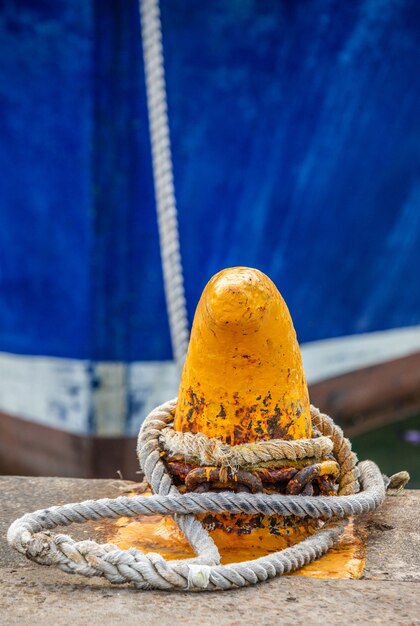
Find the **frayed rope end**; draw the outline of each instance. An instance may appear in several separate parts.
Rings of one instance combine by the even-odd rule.
[[[401,471],[394,474],[389,478],[389,483],[387,487],[389,489],[403,490],[408,483],[410,479],[410,474],[406,471]]]

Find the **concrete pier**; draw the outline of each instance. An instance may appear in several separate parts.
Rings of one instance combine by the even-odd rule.
[[[117,497],[133,484],[126,481],[20,477],[0,476],[0,623],[5,626],[12,625],[46,624],[79,626],[104,623],[115,625],[201,625],[262,626],[311,624],[340,625],[390,624],[399,626],[420,624],[420,491],[408,490],[395,496],[389,496],[383,506],[366,520],[369,528],[365,569],[362,580],[322,580],[303,577],[282,577],[254,587],[221,593],[144,592],[121,586],[113,586],[104,580],[70,576],[52,568],[37,566],[9,548],[5,536],[10,523],[24,513],[47,506],[91,498]],[[64,531],[79,539],[100,538],[95,528],[96,522],[74,526]]]

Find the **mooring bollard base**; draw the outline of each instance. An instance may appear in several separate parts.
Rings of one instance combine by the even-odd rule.
[[[102,541],[113,544],[124,550],[134,547],[144,552],[156,552],[168,560],[192,558],[195,554],[173,519],[167,516],[156,515],[152,517],[140,516],[133,518],[123,517],[116,520],[102,520],[96,523],[95,530]],[[250,559],[255,559],[296,544],[309,535],[307,523],[302,530],[297,521],[294,528],[285,518],[283,528],[277,528],[273,533],[269,525],[259,532],[254,530],[252,534],[227,533],[221,527],[209,531],[219,550],[222,564],[236,563]],[[343,578],[360,578],[363,574],[365,562],[366,542],[368,532],[367,517],[359,516],[350,521],[337,544],[322,557],[289,575],[328,579]],[[141,489],[142,495],[152,495],[152,491],[145,484],[146,490]],[[211,517],[208,513],[197,517],[201,520]],[[316,532],[318,520],[314,520],[313,532]],[[127,494],[137,495],[139,491],[134,489]]]
[[[51,478],[0,477],[2,508],[0,514],[0,624],[73,624],[82,625],[103,619],[108,623],[128,625],[138,623],[164,626],[168,624],[230,624],[252,622],[258,614],[258,623],[262,625],[302,623],[357,624],[373,623],[407,625],[420,624],[420,545],[417,519],[420,502],[420,491],[406,490],[395,497],[389,496],[379,510],[365,518],[368,534],[366,544],[366,561],[362,580],[318,580],[303,576],[281,577],[254,587],[217,594],[199,594],[155,592],[142,593],[123,586],[113,586],[105,580],[72,577],[55,569],[36,566],[8,547],[5,537],[7,529],[12,521],[27,511],[66,502],[119,496],[134,487],[134,483],[116,480],[91,480]],[[98,521],[71,527],[72,535],[78,539],[102,539]]]

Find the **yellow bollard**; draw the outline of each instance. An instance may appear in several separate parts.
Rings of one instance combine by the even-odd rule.
[[[239,267],[222,270],[209,281],[200,299],[194,319],[189,347],[180,387],[174,425],[175,430],[195,433],[200,432],[232,445],[259,440],[308,438],[312,435],[308,392],[296,335],[288,308],[273,282],[257,269]]]
[[[215,275],[205,287],[196,311],[174,417],[174,429],[183,432],[202,433],[233,446],[277,439],[294,440],[312,437],[309,397],[296,335],[287,306],[273,282],[257,269],[238,267],[224,270]],[[253,491],[256,479],[265,493],[301,493],[295,478],[296,471],[310,473],[316,463],[318,467],[317,479],[323,494],[334,495],[338,466],[333,457],[261,463],[244,471],[231,471],[218,467],[203,467],[179,455],[162,454],[180,492],[232,489],[236,491]],[[318,520],[279,516],[215,514],[196,515],[214,539],[220,551],[223,563],[236,562],[259,557],[297,543],[320,527]],[[168,559],[192,557],[191,548],[171,518],[157,516],[134,519],[123,518],[101,527],[108,540],[122,548],[134,546],[146,551],[157,551]],[[362,529],[355,537],[351,525],[343,543],[320,561],[297,572],[316,577],[359,577],[363,568],[363,550]],[[289,480],[286,492],[277,481],[280,476]]]
[[[292,440],[311,437],[312,431],[308,391],[299,347],[290,314],[282,297],[273,282],[259,270],[243,267],[224,269],[214,276],[205,287],[195,314],[187,356],[182,376],[174,422],[174,429],[183,432],[202,433],[231,445],[274,439]],[[265,549],[293,544],[318,528],[318,522],[277,516],[266,517],[259,515],[208,515],[198,516],[221,548],[225,546],[246,552],[263,544]],[[219,468],[195,468],[183,465],[181,458],[168,458],[170,471],[183,477],[187,490],[204,491],[210,489],[233,488],[240,491],[258,491],[252,474],[242,478],[245,473],[221,473]],[[271,465],[259,471],[259,475],[274,483],[273,474],[269,475]],[[284,478],[293,466],[292,462],[281,470]],[[265,484],[265,492],[277,492],[273,484]]]

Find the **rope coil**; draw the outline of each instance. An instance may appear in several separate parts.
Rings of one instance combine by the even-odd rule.
[[[183,590],[222,590],[250,585],[293,571],[325,554],[340,537],[344,527],[338,520],[375,510],[385,500],[386,486],[389,482],[400,486],[408,480],[408,473],[401,473],[385,480],[377,466],[372,461],[365,461],[357,465],[349,443],[332,420],[312,407],[316,425],[324,437],[329,430],[334,450],[341,467],[340,494],[348,494],[358,481],[355,477],[360,474],[361,491],[350,495],[324,496],[292,496],[220,492],[179,494],[162,459],[160,439],[176,405],[176,399],[157,408],[147,417],[139,434],[137,452],[145,477],[156,495],[93,500],[52,507],[24,515],[11,525],[7,535],[9,544],[28,558],[42,565],[53,565],[66,572],[87,576],[102,576],[114,584],[129,583],[140,589]],[[207,512],[216,513],[236,513],[309,517],[334,522],[307,539],[284,550],[254,560],[220,566],[220,555],[213,540],[194,515]],[[156,514],[173,516],[198,556],[191,559],[168,561],[156,553],[145,554],[134,548],[122,550],[112,544],[100,544],[94,541],[75,541],[68,535],[50,533],[53,528],[93,520]]]
[[[223,467],[241,467],[258,464],[262,462],[276,460],[297,460],[309,457],[319,458],[333,452],[333,441],[328,437],[322,436],[311,439],[302,439],[294,441],[278,440],[270,440],[230,446],[217,439],[208,437],[203,433],[175,432],[172,427],[167,427],[161,432],[160,441],[164,450],[171,454],[179,454],[185,457],[197,458],[201,465],[215,465]]]

